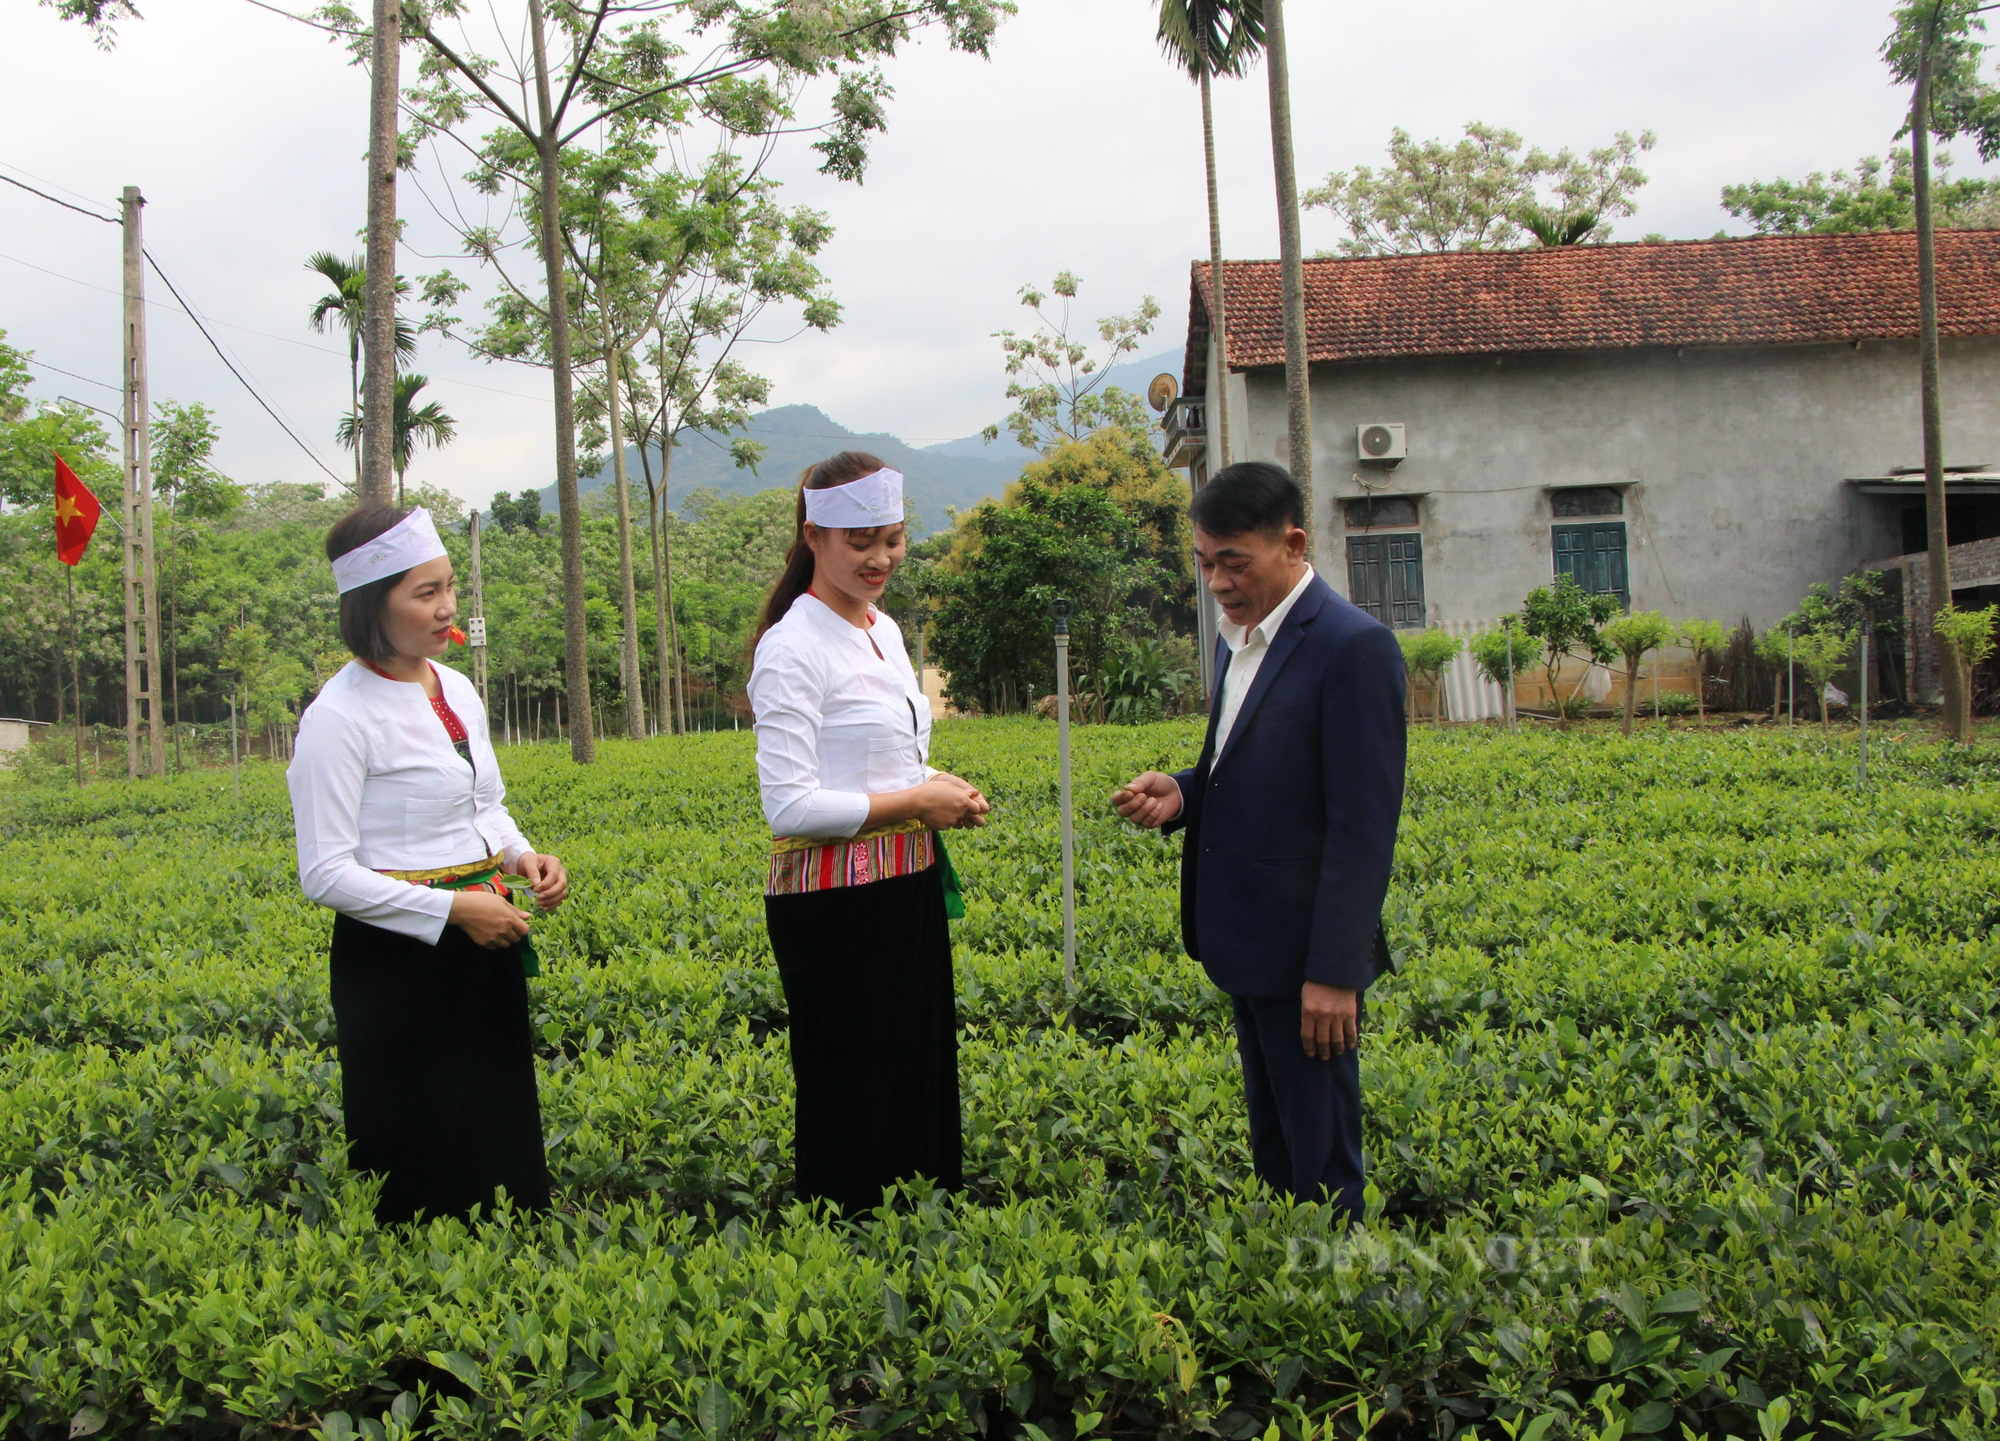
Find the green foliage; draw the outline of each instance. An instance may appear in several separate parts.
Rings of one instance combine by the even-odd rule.
[[[1614,618],[1602,627],[1601,636],[1604,645],[1624,658],[1627,680],[1623,727],[1624,734],[1631,734],[1637,696],[1638,670],[1646,655],[1668,643],[1675,635],[1675,625],[1656,611],[1635,611]]]
[[[1794,634],[1792,646],[1793,663],[1806,675],[1819,708],[1823,729],[1829,720],[1824,692],[1835,674],[1846,667],[1859,635],[1852,630],[1814,629]]]
[[[438,449],[451,442],[456,436],[456,421],[435,402],[416,405],[416,396],[429,382],[424,375],[404,372],[395,377],[391,449],[391,459],[398,481],[399,504],[403,498],[404,478],[419,444]],[[336,438],[343,447],[353,450],[360,446],[361,428],[358,415],[342,416],[336,428]]]
[[[1535,588],[1524,600],[1523,629],[1541,643],[1548,684],[1565,721],[1572,718],[1567,702],[1576,701],[1591,662],[1605,663],[1615,655],[1602,635],[1602,628],[1620,611],[1616,595],[1585,593],[1570,574],[1557,575],[1552,586]],[[1586,666],[1570,696],[1562,697],[1559,691],[1560,668],[1566,659],[1578,659]]]
[[[340,1072],[323,959],[329,920],[297,895],[282,773],[253,762],[236,806],[226,776],[0,792],[0,1286],[7,1428],[25,1436],[157,1434],[551,1436],[961,1435],[1098,1421],[1098,1434],[1302,1435],[1389,1413],[1371,1435],[1791,1437],[1990,1436],[2000,1269],[1993,1250],[2000,969],[1991,886],[2000,770],[1980,751],[1892,745],[1856,791],[1846,748],[1770,735],[1418,732],[1387,915],[1402,969],[1372,989],[1362,1065],[1372,1219],[1354,1236],[1254,1184],[1227,1003],[1178,950],[1177,849],[1087,806],[1078,812],[1080,996],[1064,994],[1052,740],[1046,725],[943,722],[936,759],[994,798],[995,824],[954,839],[969,915],[955,926],[968,1189],[837,1224],[792,1205],[786,1011],[762,926],[762,833],[749,736],[606,744],[603,764],[581,771],[555,746],[503,749],[512,805],[575,876],[571,905],[537,924],[546,970],[530,992],[538,1079],[561,1207],[550,1217],[379,1231],[368,1215],[376,1183],[348,1168],[339,1131]],[[1077,732],[1078,795],[1101,795],[1138,769],[1190,762],[1202,728],[1190,721]]]
[[[1429,681],[1434,688],[1434,720],[1443,721],[1443,671],[1464,647],[1464,640],[1435,626],[1419,631],[1398,631],[1397,637],[1409,675]]]
[[[0,501],[11,507],[52,507],[55,459],[58,453],[114,514],[120,492],[120,465],[111,453],[111,439],[94,413],[66,401],[9,422],[0,422]]]
[[[1467,640],[1467,647],[1484,677],[1503,690],[1505,704],[1510,718],[1515,706],[1513,686],[1523,671],[1530,669],[1538,659],[1540,647],[1518,616],[1506,616],[1497,626],[1477,632]]]
[[[25,392],[32,379],[28,364],[31,353],[15,349],[5,343],[6,331],[0,327],[0,423],[13,423],[26,416],[28,404]]]
[[[1118,644],[1111,662],[1096,685],[1097,704],[1104,718],[1114,723],[1128,724],[1157,720],[1180,711],[1196,678],[1192,643],[1182,636],[1165,640],[1143,637]]]
[[[1335,173],[1302,197],[1304,205],[1331,210],[1350,230],[1338,253],[1353,256],[1494,249],[1532,243],[1545,246],[1603,242],[1609,238],[1612,221],[1635,213],[1634,193],[1648,181],[1635,159],[1656,144],[1650,130],[1636,138],[1621,131],[1612,144],[1580,156],[1566,148],[1551,155],[1537,147],[1522,155],[1523,137],[1506,129],[1473,121],[1465,126],[1465,138],[1451,146],[1435,139],[1419,143],[1399,127],[1391,132],[1388,164],[1379,170],[1366,166]]]
[[[1718,621],[1698,618],[1688,618],[1681,622],[1676,643],[1690,649],[1695,663],[1696,679],[1693,701],[1698,715],[1705,718],[1705,694],[1711,667],[1716,664],[1726,651],[1730,642],[1730,630]]]
[[[251,621],[228,629],[219,650],[219,669],[230,681],[240,716],[251,730],[294,722],[309,680],[305,666],[294,656],[273,653],[263,627]]]
[[[1899,147],[1891,152],[1889,177],[1884,181],[1879,157],[1862,158],[1852,176],[1843,171],[1809,173],[1804,181],[1757,181],[1723,188],[1722,207],[1763,234],[1822,234],[1911,229],[1916,225],[1911,151]],[[2000,219],[2000,182],[1977,178],[1953,180],[1943,173],[1934,179],[1931,193],[1936,225],[1943,227],[1988,228]],[[1950,157],[1940,153],[1933,161],[1939,171],[1949,171]]]
[[[1165,468],[1143,432],[1103,429],[1082,442],[1066,442],[1026,469],[999,501],[988,501],[961,516],[929,586],[937,605],[928,643],[958,705],[991,714],[1011,714],[1055,688],[1051,603],[1060,598],[1071,602],[1071,665],[1078,676],[1102,676],[1120,640],[1188,633],[1193,629],[1193,581],[1185,483]]]
[[[532,532],[541,528],[542,512],[539,492],[532,489],[523,489],[517,498],[504,491],[496,492],[491,500],[487,514],[493,524],[510,533],[519,528]]]
[[[1053,317],[1045,309],[1050,297],[1031,285],[1021,288],[1021,303],[1035,313],[1037,329],[1024,335],[1008,329],[998,332],[1010,381],[1005,395],[1018,406],[1004,421],[987,427],[983,437],[990,443],[1005,428],[1021,447],[1048,455],[1064,444],[1081,441],[1105,426],[1146,432],[1151,424],[1141,399],[1113,386],[1102,387],[1108,367],[1137,348],[1141,339],[1152,331],[1161,309],[1149,295],[1131,315],[1105,317],[1097,323],[1098,338],[1104,348],[1101,355],[1093,355],[1088,342],[1072,334],[1071,307],[1081,282],[1067,270],[1056,275],[1050,290],[1063,304]]]
[[[2000,154],[2000,91],[1979,73],[1987,49],[1981,0],[1911,0],[1892,11],[1894,27],[1882,46],[1882,54],[1895,80],[1913,88],[1926,47],[1932,56],[1930,130],[1939,137],[1969,136],[1975,139],[1982,159],[1990,160]]]
[[[165,501],[174,521],[217,521],[234,513],[244,503],[243,489],[216,470],[209,460],[219,439],[212,411],[198,401],[183,406],[169,399],[155,402],[151,436],[155,497]]]
[[[1170,60],[1197,81],[1204,77],[1239,77],[1246,73],[1264,47],[1263,0],[1159,0],[1158,41]]]
[[[1958,665],[1966,694],[1971,695],[1973,672],[1995,649],[1995,619],[2000,616],[2000,607],[1990,605],[1980,610],[1966,610],[1953,605],[1938,611],[1933,620],[1934,632],[1954,663]]]

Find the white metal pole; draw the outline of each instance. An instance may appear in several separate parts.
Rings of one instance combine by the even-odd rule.
[[[1787,673],[1786,678],[1787,728],[1788,732],[1793,729],[1795,718],[1795,682],[1793,656],[1793,633],[1788,626],[1787,633]]]
[[[240,801],[240,769],[238,749],[236,698],[232,690],[230,698],[230,736],[233,788],[236,799]]]
[[[1511,618],[1502,617],[1502,628],[1506,641],[1506,674],[1507,680],[1505,706],[1510,732],[1518,732],[1518,720],[1516,706],[1514,672],[1512,661],[1513,639],[1513,630]]]
[[[1869,653],[1870,627],[1868,618],[1864,614],[1860,639],[1859,760],[1859,781],[1864,788],[1867,784],[1867,760],[1869,681]]]
[[[1068,658],[1069,636],[1067,623],[1069,605],[1058,602],[1055,611],[1055,629],[1059,763],[1059,795],[1061,840],[1064,967],[1066,986],[1073,993],[1076,986],[1076,960],[1074,882],[1074,850],[1070,737],[1070,692]]]

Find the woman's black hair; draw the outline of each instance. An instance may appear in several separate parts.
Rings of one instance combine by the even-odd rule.
[[[801,474],[796,504],[794,536],[782,570],[767,597],[752,646],[786,614],[797,598],[809,589],[814,574],[815,558],[805,539],[806,510],[804,492],[847,484],[885,468],[882,460],[865,452],[844,451],[815,463]]]
[[[339,634],[354,657],[378,666],[396,657],[383,626],[382,617],[390,591],[409,573],[405,570],[349,590],[339,597]],[[325,552],[330,562],[382,535],[406,518],[410,511],[374,502],[364,502],[335,523],[326,536]]]
[[[1194,495],[1190,514],[1194,525],[1210,535],[1220,537],[1260,532],[1282,532],[1289,527],[1307,528],[1303,493],[1297,482],[1284,468],[1269,462],[1248,461],[1228,466],[1209,479]]]

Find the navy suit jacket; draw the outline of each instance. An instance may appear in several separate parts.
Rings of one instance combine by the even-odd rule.
[[[1233,995],[1297,998],[1304,980],[1364,990],[1389,964],[1380,926],[1403,796],[1406,741],[1404,663],[1394,633],[1314,577],[1291,608],[1264,657],[1220,755],[1215,753],[1217,719],[1230,651],[1219,644],[1216,690],[1204,746],[1196,766],[1176,774],[1184,808],[1163,830],[1185,829],[1181,899],[1183,945],[1219,988]]]

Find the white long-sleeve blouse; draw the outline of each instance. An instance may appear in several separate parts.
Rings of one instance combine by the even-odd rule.
[[[453,669],[436,666],[444,697],[466,730],[472,764],[458,753],[421,685],[388,679],[353,661],[329,680],[302,716],[287,778],[293,806],[300,882],[309,900],[369,923],[436,945],[448,920],[453,894],[380,875],[382,870],[424,870],[474,863],[498,852],[509,867],[531,847],[504,805],[505,789],[490,741],[484,706],[471,682]]]
[[[863,829],[870,795],[912,788],[933,774],[927,765],[932,719],[894,619],[871,608],[872,627],[858,628],[809,594],[801,596],[757,644],[748,691],[754,717],[763,812],[775,836],[843,840]]]

